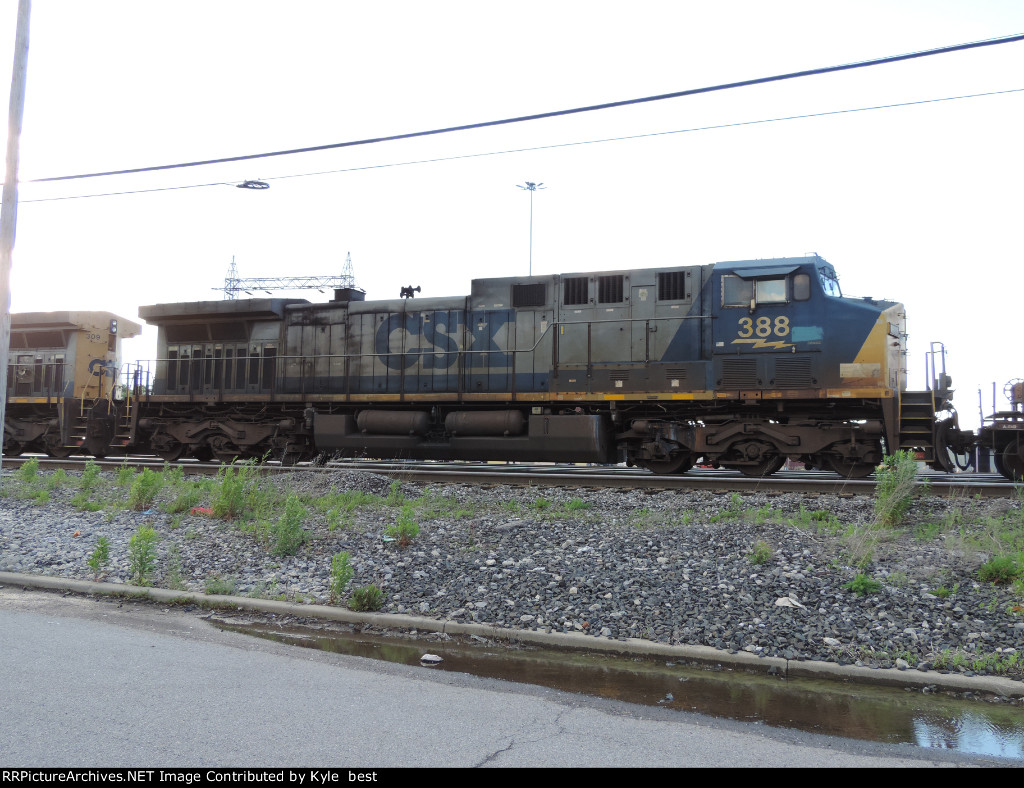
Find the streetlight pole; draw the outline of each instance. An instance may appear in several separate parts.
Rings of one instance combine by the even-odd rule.
[[[31,0],[19,0],[11,88],[9,99],[8,134],[6,154],[6,174],[0,199],[0,448],[2,443],[6,409],[6,399],[10,333],[10,275],[16,230],[16,219],[18,204],[18,192],[17,188],[20,150],[20,136],[22,132],[30,26]]]
[[[546,188],[543,183],[525,182],[525,184],[517,184],[517,187],[526,190],[530,192],[530,202],[529,247],[529,275],[532,275],[532,239],[533,217],[533,193],[537,190]]]

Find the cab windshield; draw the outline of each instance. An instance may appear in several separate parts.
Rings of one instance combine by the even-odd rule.
[[[841,297],[841,292],[837,276],[833,268],[819,268],[819,276],[823,290],[826,295],[834,297]]]

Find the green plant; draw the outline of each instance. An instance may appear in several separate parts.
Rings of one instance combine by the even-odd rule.
[[[914,538],[919,541],[929,541],[938,538],[945,529],[943,524],[937,523],[926,523],[918,525],[914,529]]]
[[[103,509],[103,504],[99,502],[89,500],[89,493],[86,491],[82,491],[71,498],[70,502],[73,507],[79,510],[93,512]]]
[[[590,508],[590,504],[578,498],[571,498],[563,507],[569,512],[574,512]]]
[[[802,504],[797,515],[789,519],[789,523],[796,527],[804,529],[813,529],[820,532],[838,533],[844,528],[833,513],[827,510],[808,510]]]
[[[67,476],[66,472],[62,467],[52,473],[47,480],[46,485],[47,489],[52,490],[58,489],[64,485],[67,481]]]
[[[295,555],[303,544],[307,535],[302,526],[307,511],[297,496],[291,492],[286,500],[283,514],[271,528],[271,535],[274,541],[272,550],[275,555]]]
[[[762,565],[768,563],[773,557],[773,552],[770,546],[764,540],[758,540],[752,547],[747,560],[756,565]]]
[[[177,488],[185,484],[184,475],[184,469],[180,466],[171,467],[165,463],[162,473],[165,483],[172,487]]]
[[[541,497],[534,500],[533,508],[539,511],[544,511],[551,507],[551,501],[545,498]]]
[[[197,487],[179,487],[179,492],[173,500],[163,506],[164,511],[170,514],[177,514],[191,511],[191,509],[196,507],[202,502],[202,491]]]
[[[475,504],[460,501],[454,496],[442,496],[436,493],[428,492],[415,501],[416,507],[424,518],[435,519],[461,519],[474,516],[477,512],[477,508]]]
[[[845,588],[861,596],[877,593],[882,588],[880,583],[864,573],[859,573],[853,580],[843,586]]]
[[[913,452],[902,450],[888,455],[881,466],[876,472],[875,522],[886,527],[896,527],[901,524],[911,505],[916,484],[917,464]]]
[[[48,490],[43,489],[35,492],[30,497],[39,505],[44,505],[48,503],[50,499],[50,495]]]
[[[330,578],[330,597],[332,604],[342,595],[346,587],[354,576],[354,571],[350,562],[350,555],[346,550],[335,554],[332,558]]]
[[[80,488],[84,491],[88,491],[92,489],[99,477],[100,469],[93,459],[89,457],[86,461],[80,481]]]
[[[124,464],[119,468],[116,479],[116,482],[119,487],[124,487],[128,486],[132,483],[135,476],[135,472],[134,469],[126,464]]]
[[[149,585],[149,576],[155,567],[156,561],[156,545],[160,538],[155,529],[148,525],[141,525],[129,540],[129,573],[137,585]]]
[[[151,507],[163,483],[163,476],[147,468],[134,478],[131,485],[129,495],[129,506],[136,511],[143,511]]]
[[[403,506],[408,500],[402,491],[401,484],[397,481],[393,481],[390,485],[388,494],[385,499],[385,504],[389,506]]]
[[[176,545],[171,545],[168,550],[167,565],[164,581],[165,587],[176,590],[185,590],[185,584],[182,575],[182,562],[180,550]]]
[[[31,482],[35,480],[39,469],[39,460],[36,458],[30,458],[23,463],[17,472],[17,477],[21,480],[27,482]]]
[[[419,533],[419,526],[415,520],[412,505],[404,505],[400,511],[394,524],[390,525],[386,528],[386,534],[391,537],[397,540],[399,545],[403,547],[408,546],[411,542]]]
[[[994,584],[1009,584],[1021,575],[1021,569],[1014,556],[1002,555],[993,558],[981,566],[978,573],[978,578],[984,582],[990,582]]]
[[[236,587],[236,581],[232,578],[223,578],[219,575],[214,575],[207,578],[204,590],[207,595],[230,595],[234,594]]]
[[[87,561],[88,565],[93,571],[95,580],[99,579],[109,561],[109,541],[105,536],[100,536],[92,553]]]
[[[279,593],[279,581],[275,578],[268,583],[264,581],[258,581],[248,593],[247,596],[251,598],[263,598],[284,600],[284,595]]]
[[[359,612],[372,611],[377,611],[383,606],[383,592],[375,585],[371,585],[366,586],[354,589],[353,593],[349,601],[348,605],[351,610]]]
[[[227,520],[242,519],[252,516],[265,516],[271,507],[270,494],[261,488],[259,482],[259,468],[251,459],[242,463],[225,466],[219,472],[211,494],[211,508],[215,517]]]
[[[733,493],[730,497],[730,501],[726,508],[709,518],[709,522],[715,523],[720,522],[741,519],[743,515],[744,506],[742,497],[738,493]]]
[[[312,502],[313,507],[319,511],[323,512],[330,530],[338,528],[347,528],[353,523],[356,511],[363,507],[381,503],[382,499],[378,496],[356,490],[350,490],[320,497]]]
[[[944,586],[940,586],[932,591],[931,593],[935,596],[942,599],[948,599],[951,595],[951,591]]]

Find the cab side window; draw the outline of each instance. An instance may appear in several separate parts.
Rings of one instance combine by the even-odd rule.
[[[783,303],[787,302],[786,278],[775,278],[773,279],[763,279],[755,280],[755,299],[757,303]]]
[[[742,306],[749,307],[753,296],[753,281],[743,279],[737,276],[729,275],[722,276],[722,298],[723,306]]]
[[[746,279],[733,275],[723,275],[722,280],[722,305],[727,307],[732,306],[750,308],[754,304],[783,304],[788,302],[787,277],[778,277],[758,279]]]

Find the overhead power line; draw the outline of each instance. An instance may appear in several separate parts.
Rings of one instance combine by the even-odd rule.
[[[434,158],[365,165],[353,167],[266,177],[266,181],[281,180],[443,162],[597,144],[635,140],[653,137],[723,129],[870,111],[896,108],[1024,92],[1024,87],[1007,90],[854,108],[827,111],[823,112],[735,122],[682,129],[652,132],[608,138],[575,141],[501,150],[462,154]],[[217,186],[236,186],[225,181],[195,184],[54,197],[33,199],[21,199],[21,203],[32,203],[129,195]]]
[[[25,183],[40,183],[140,173],[220,164],[313,152],[415,138],[512,124],[596,111],[769,83],[868,67],[984,47],[1016,42],[1024,40],[1024,34],[1009,36],[845,64],[678,91],[650,96],[502,119],[364,139],[254,154],[249,154],[180,163],[71,175],[55,176],[30,180]]]

